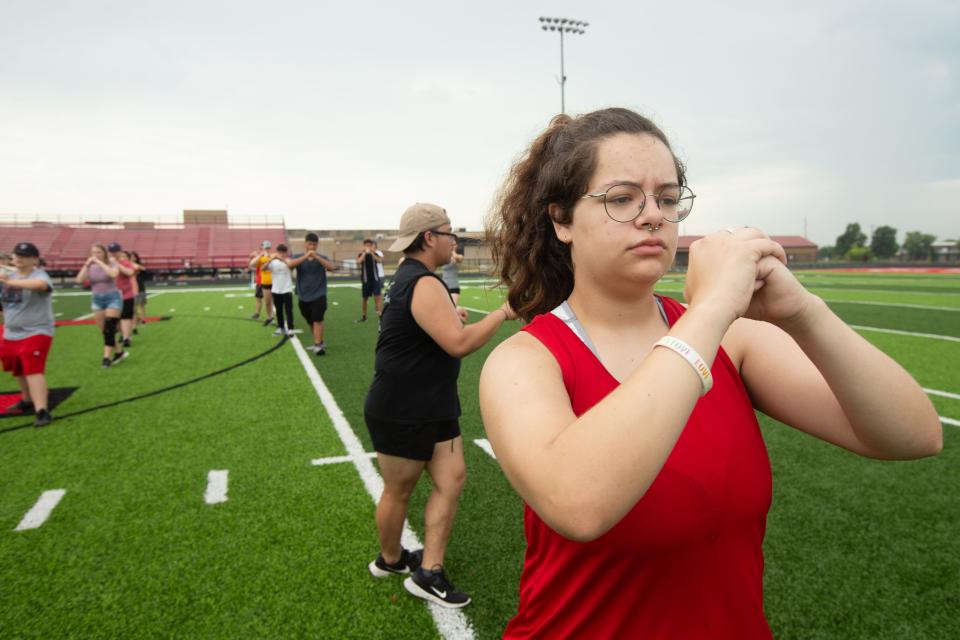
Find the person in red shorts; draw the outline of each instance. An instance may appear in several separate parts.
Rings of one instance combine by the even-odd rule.
[[[39,251],[32,243],[23,242],[16,245],[13,251],[13,265],[16,272],[0,271],[0,281],[4,314],[3,338],[0,342],[0,357],[4,371],[10,372],[16,379],[21,391],[21,400],[13,407],[26,413],[35,412],[35,426],[40,427],[50,424],[53,419],[48,409],[48,390],[45,377],[45,363],[52,341],[54,330],[54,317],[52,307],[53,284],[47,273],[38,267]]]
[[[755,228],[726,229],[706,236],[691,245],[684,293],[687,306],[653,292],[672,264],[678,246],[678,224],[690,214],[694,198],[683,167],[658,126],[630,110],[613,108],[578,116],[558,115],[512,169],[492,215],[488,235],[510,306],[529,324],[499,345],[486,361],[480,379],[480,412],[498,462],[525,504],[524,527],[527,543],[516,616],[506,625],[505,638],[755,639],[772,637],[763,609],[763,541],[772,488],[770,463],[754,410],[760,410],[785,424],[860,455],[883,459],[914,459],[939,453],[943,432],[937,413],[919,385],[894,361],[857,334],[790,274],[782,247]]]

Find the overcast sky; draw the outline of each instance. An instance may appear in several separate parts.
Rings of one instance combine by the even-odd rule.
[[[744,223],[774,234],[803,234],[820,244],[832,244],[848,222],[859,222],[866,232],[878,225],[929,232],[942,239],[960,236],[960,5],[956,0],[871,0],[624,2],[411,1],[402,3],[166,0],[162,2],[3,0],[0,16],[0,213],[72,214],[176,219],[184,208],[227,208],[234,217],[281,215],[289,228],[395,228],[405,207],[418,199],[446,206],[456,226],[478,229],[512,161],[560,108],[558,35],[540,31],[539,15],[586,20],[591,26],[566,40],[567,113],[576,114],[607,106],[630,106],[661,124],[688,168],[697,203],[681,232],[694,235]]]

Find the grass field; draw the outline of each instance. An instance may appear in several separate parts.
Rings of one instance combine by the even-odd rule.
[[[348,452],[291,342],[279,343],[270,330],[246,318],[254,305],[250,290],[166,289],[150,299],[148,311],[171,319],[147,325],[134,340],[131,358],[110,370],[99,369],[99,336],[92,326],[59,327],[47,367],[50,386],[77,388],[54,412],[59,419],[46,429],[18,428],[31,420],[0,418],[0,638],[124,637],[225,638],[436,638],[439,631],[429,608],[406,594],[399,579],[373,580],[365,566],[377,554],[373,503],[352,461],[315,465],[312,460],[347,456]],[[850,324],[907,368],[927,391],[945,422],[945,448],[938,458],[897,463],[866,461],[760,416],[773,467],[774,495],[766,539],[766,612],[775,636],[782,638],[955,638],[960,598],[960,425],[960,275],[799,273],[799,278]],[[447,558],[448,574],[474,601],[463,613],[476,638],[497,638],[514,611],[523,552],[522,506],[493,460],[474,440],[484,438],[477,402],[477,381],[484,358],[495,344],[519,328],[510,322],[485,349],[464,359],[460,382],[468,479]],[[356,324],[360,294],[353,286],[331,287],[327,327],[328,356],[309,357],[365,451],[372,450],[362,419],[362,402],[372,375],[376,322]],[[37,529],[14,531],[43,491],[67,491],[46,522]],[[63,320],[88,314],[89,296],[58,293],[53,307]],[[203,498],[210,470],[228,471],[228,501],[209,505]],[[499,295],[479,285],[465,287],[462,304],[478,311],[497,307]],[[413,500],[410,527],[422,539],[422,510],[428,487],[424,480]],[[682,277],[670,276],[661,284],[664,295],[681,297]],[[16,384],[6,377],[0,391],[14,391]]]

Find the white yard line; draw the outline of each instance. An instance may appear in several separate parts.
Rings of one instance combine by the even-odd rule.
[[[472,312],[479,313],[483,315],[487,315],[487,314],[491,313],[491,310],[481,309],[470,307],[462,307],[465,309]]]
[[[379,501],[383,488],[383,481],[323,380],[298,339],[294,337],[290,341],[299,360],[312,384],[348,454],[347,458],[352,461],[368,493],[375,503]],[[471,639],[475,636],[472,627],[460,609],[446,609],[429,602],[428,607],[441,636],[450,639]],[[405,548],[414,549],[422,546],[416,535],[405,521],[401,541]],[[372,520],[369,526],[373,527]]]
[[[204,495],[204,499],[207,504],[219,504],[227,501],[228,481],[228,470],[212,470],[208,472],[208,483]]]
[[[926,393],[930,395],[934,395],[953,399],[960,400],[960,394],[953,393],[939,390],[924,388],[922,390]]]
[[[903,303],[891,303],[871,301],[865,301],[843,300],[838,299],[822,298],[824,301],[841,304],[853,304],[877,306],[910,308],[915,309],[930,310],[952,312],[960,312],[960,308],[952,307],[946,307],[923,305]]]
[[[938,416],[941,422],[945,424],[951,425],[960,427],[960,420],[953,419],[941,416]]]
[[[94,313],[92,311],[91,313],[85,314],[77,317],[72,320],[77,321],[89,319],[93,317]]]
[[[491,458],[496,459],[496,456],[488,440],[486,439],[476,439],[472,442],[485,451]]]
[[[35,529],[43,525],[57,505],[66,493],[65,489],[56,489],[43,492],[35,504],[26,514],[14,530],[19,531]]]
[[[869,331],[924,338],[956,342],[960,342],[960,337],[914,332],[903,331],[899,330],[873,327],[854,325],[848,325],[852,328],[859,331]]]
[[[351,456],[336,456],[334,457],[330,457],[315,459],[311,461],[311,464],[317,466],[321,466],[346,462],[352,462],[354,458]],[[363,454],[372,459],[376,456],[376,452],[368,452]]]

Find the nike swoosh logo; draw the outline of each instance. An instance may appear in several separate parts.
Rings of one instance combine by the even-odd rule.
[[[441,598],[445,598],[447,594],[446,592],[433,587],[433,591]]]

